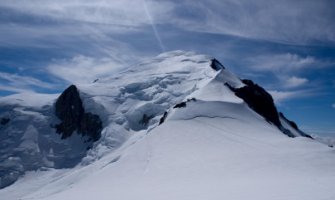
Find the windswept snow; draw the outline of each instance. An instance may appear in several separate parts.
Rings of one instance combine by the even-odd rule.
[[[145,199],[169,200],[174,199],[190,200],[205,199],[255,199],[296,200],[335,199],[333,185],[335,181],[335,150],[314,140],[302,137],[290,138],[285,135],[275,126],[269,123],[251,109],[224,84],[227,83],[236,88],[245,86],[235,75],[222,67],[217,71],[210,67],[211,61],[210,57],[189,52],[176,51],[162,54],[152,60],[130,67],[122,72],[86,85],[78,85],[85,109],[101,117],[104,127],[101,138],[76,167],[69,169],[54,169],[50,158],[60,151],[51,147],[47,150],[43,159],[48,165],[36,171],[30,171],[12,185],[0,190],[0,197],[7,200],[28,200],[107,199],[118,199],[122,200]],[[42,151],[41,134],[46,137],[49,133],[40,133],[48,129],[39,129],[40,120],[49,120],[50,114],[34,109],[27,109],[21,106],[14,106],[17,112],[21,112],[23,121],[14,121],[18,126],[24,122],[34,122],[20,129],[6,127],[6,134],[15,134],[23,129],[17,146],[37,154]],[[158,123],[165,112],[167,117],[162,125]],[[182,101],[186,106],[174,107]],[[15,158],[6,157],[6,163]],[[49,98],[48,103],[57,97]],[[7,100],[0,99],[0,103]]]

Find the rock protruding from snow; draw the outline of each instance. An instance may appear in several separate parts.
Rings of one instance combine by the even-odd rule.
[[[93,146],[93,142],[99,138],[100,134],[99,130],[103,126],[98,116],[91,113],[86,113],[81,101],[78,91],[74,85],[67,89],[56,102],[57,95],[38,94],[34,95],[30,93],[24,94],[17,94],[6,97],[0,98],[0,177],[0,188],[5,187],[15,182],[20,176],[24,175],[27,171],[36,170],[43,168],[68,168],[73,167],[79,163],[87,154],[87,150]],[[59,130],[66,130],[67,135],[57,134],[53,124],[59,123],[60,118],[61,123],[57,126]],[[72,130],[81,134],[72,134]],[[56,120],[55,111],[58,118]]]
[[[287,119],[282,113],[278,113],[277,109],[274,103],[272,96],[263,88],[256,84],[250,80],[245,79],[241,81],[246,85],[243,87],[235,88],[228,83],[225,84],[235,93],[236,97],[237,96],[244,100],[248,105],[249,107],[262,116],[269,122],[273,124],[279,128],[284,134],[290,137],[294,137],[301,136],[313,139],[312,137],[298,129],[297,125],[293,122]]]
[[[309,138],[314,139],[313,137],[307,134],[300,130],[296,123],[286,118],[283,113],[279,112],[279,118],[283,127],[291,132],[294,136],[295,137],[297,136],[301,136]]]
[[[211,65],[210,63],[211,68],[215,70],[216,71],[218,71],[222,69],[226,69],[225,68],[218,60],[214,58],[214,59],[211,60]]]
[[[274,102],[272,96],[268,93],[261,87],[259,85],[255,84],[250,80],[242,80],[245,85],[246,83],[246,86],[239,88],[234,88],[227,84],[229,88],[235,92],[236,96],[237,96],[243,99],[249,106],[251,108],[256,112],[262,116],[268,121],[280,128],[281,124],[279,120],[278,112],[274,104]]]
[[[57,133],[61,134],[63,139],[70,137],[76,130],[80,134],[85,136],[89,136],[93,141],[97,141],[100,137],[102,128],[102,122],[98,115],[90,113],[86,113],[79,93],[77,87],[74,85],[69,86],[60,96],[57,100],[55,106],[55,113],[57,117],[61,120],[61,123],[56,126]]]

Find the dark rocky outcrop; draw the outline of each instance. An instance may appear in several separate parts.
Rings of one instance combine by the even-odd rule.
[[[225,68],[219,61],[214,58],[214,59],[211,60],[211,62],[210,67],[216,71],[218,71],[222,69],[226,69]]]
[[[227,83],[224,84],[231,89],[235,94],[237,96],[244,100],[248,105],[249,107],[262,116],[269,122],[270,122],[279,128],[279,130],[289,137],[296,137],[291,131],[282,126],[281,121],[280,123],[279,115],[285,120],[286,120],[288,124],[298,132],[301,136],[306,137],[313,139],[310,135],[306,134],[300,130],[299,130],[297,125],[293,122],[287,119],[282,113],[278,114],[278,112],[273,100],[272,96],[264,89],[250,80],[245,79],[241,81],[247,86],[239,88],[235,88]]]
[[[263,88],[256,84],[255,84],[250,80],[242,80],[242,82],[247,85],[246,86],[239,88],[234,88],[227,83],[226,84],[231,90],[235,92],[235,95],[243,99],[248,105],[251,108],[256,112],[262,116],[268,121],[272,123],[278,127],[279,129],[281,126],[281,122],[280,124],[278,113],[271,95],[264,90]]]
[[[172,108],[181,108],[186,107],[186,102],[182,102],[177,104]]]
[[[195,103],[196,99],[197,98],[192,97],[194,98],[190,98],[183,102],[177,104],[172,108],[182,108],[186,107],[188,101],[189,102],[194,101]]]
[[[188,102],[195,101],[193,102],[197,101],[196,98],[192,97],[192,98],[187,99],[187,103]]]
[[[81,99],[78,91],[75,85],[72,85],[66,89],[60,96],[57,100],[55,106],[55,113],[57,117],[61,120],[60,124],[56,125],[56,129],[57,133],[61,134],[63,139],[70,137],[76,130],[80,134],[87,136],[92,140],[95,141],[99,139],[101,134],[102,126],[102,122],[98,115],[90,113],[86,113]]]
[[[165,120],[168,114],[169,113],[165,111],[163,115],[160,119],[159,124],[160,126],[163,122],[164,123]]]
[[[96,140],[100,139],[102,128],[102,122],[98,115],[97,115],[90,113],[85,113],[81,120],[81,123],[79,128],[79,132],[90,137],[93,141],[98,141]]]
[[[298,132],[301,136],[309,138],[314,139],[313,137],[305,133],[299,129],[296,123],[286,118],[283,113],[279,112],[279,116],[284,120],[293,128]]]
[[[291,124],[289,125],[295,129],[295,130],[299,130],[297,124],[294,122],[289,120],[285,117],[283,113],[279,112],[279,116],[285,120],[288,124]]]

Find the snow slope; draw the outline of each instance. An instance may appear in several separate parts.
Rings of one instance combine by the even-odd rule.
[[[310,138],[303,137],[289,138],[276,127],[251,109],[243,100],[236,96],[224,83],[237,88],[245,86],[237,77],[219,64],[216,69],[211,68],[211,57],[187,52],[176,51],[159,55],[154,59],[130,68],[111,77],[99,80],[91,84],[78,86],[86,110],[99,115],[105,125],[100,140],[95,143],[93,147],[76,167],[68,169],[40,168],[36,171],[30,171],[12,185],[0,190],[0,197],[7,200],[16,199],[39,199],[43,200],[64,199],[163,199],[292,199],[335,199],[335,192],[332,187],[335,180],[335,150]],[[289,123],[284,123],[285,128],[292,128]],[[34,145],[25,143],[28,148]],[[34,144],[34,140],[29,140]]]

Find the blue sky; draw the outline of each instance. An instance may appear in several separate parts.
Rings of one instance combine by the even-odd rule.
[[[335,1],[317,0],[293,0],[273,1],[257,0],[253,1],[241,0],[174,1],[124,0],[120,1],[110,0],[72,0],[0,0],[0,96],[21,92],[40,92],[51,93],[60,92],[70,83],[90,82],[96,78],[112,73],[116,69],[128,66],[154,56],[162,52],[179,49],[212,55],[222,62],[226,67],[242,78],[249,78],[266,88],[273,96],[280,110],[296,122],[307,132],[335,136],[335,8]]]

